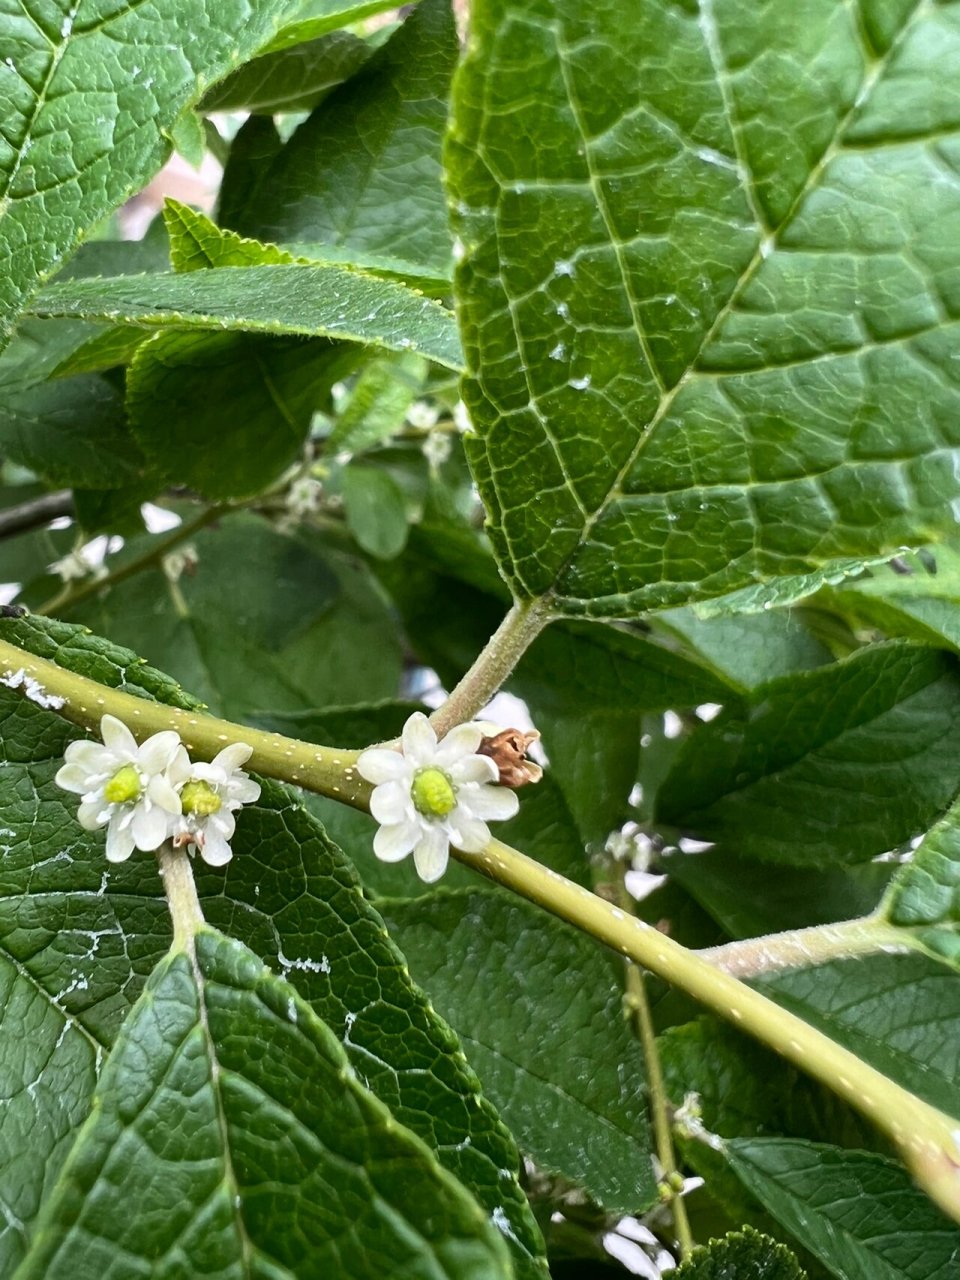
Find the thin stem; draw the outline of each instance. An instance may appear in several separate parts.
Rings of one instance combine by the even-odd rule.
[[[192,956],[194,951],[194,938],[198,930],[205,922],[197,894],[192,871],[186,851],[174,849],[170,842],[165,842],[158,852],[161,877],[163,881],[174,930],[173,946],[175,950],[183,950]]]
[[[552,614],[545,598],[515,603],[473,664],[442,705],[430,718],[438,737],[442,737],[456,725],[473,719],[492,698],[513,670],[528,647],[551,620]]]
[[[896,1144],[910,1170],[928,1193],[954,1220],[960,1221],[960,1124],[905,1090],[851,1052],[788,1011],[642,921],[495,839],[480,854],[455,853],[458,860],[585,932],[680,989],[740,1029],[747,1032],[820,1081],[861,1112]]]
[[[175,729],[194,758],[210,759],[231,742],[244,742],[254,748],[249,767],[259,774],[291,782],[359,808],[367,809],[371,788],[354,770],[359,751],[326,747],[243,726],[193,711],[186,711],[109,688],[0,639],[0,683],[23,690],[28,697],[82,727],[97,733],[102,715],[110,713],[125,723],[139,741],[160,730]]]
[[[838,959],[849,959],[880,951],[908,952],[913,949],[909,935],[903,930],[889,924],[878,916],[868,916],[834,924],[817,926],[754,938],[700,950],[696,954],[724,972],[742,979],[747,979],[794,968],[807,967]]]
[[[682,1179],[677,1165],[673,1141],[669,1100],[666,1093],[654,1028],[642,970],[632,961],[626,961],[624,1006],[632,1018],[635,1032],[642,1048],[646,1069],[649,1103],[662,1182],[669,1197],[669,1206],[682,1259],[687,1257],[694,1248],[694,1242],[684,1201],[682,1197]]]
[[[100,578],[91,578],[80,583],[70,583],[40,606],[34,612],[40,615],[48,616],[72,606],[89,597],[130,577],[153,564],[160,562],[171,549],[228,512],[229,506],[214,506],[206,509],[192,521],[184,522],[165,539],[154,545],[140,556],[130,560]]]
[[[0,538],[5,538],[44,526],[54,519],[72,515],[74,510],[73,494],[71,490],[63,490],[45,494],[8,508],[0,512]]]

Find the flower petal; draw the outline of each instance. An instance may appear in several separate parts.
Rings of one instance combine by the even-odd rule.
[[[253,752],[253,748],[245,743],[240,742],[231,744],[219,752],[211,763],[221,768],[227,773],[233,772],[248,761]]]
[[[433,761],[438,767],[447,768],[466,756],[474,754],[479,746],[483,736],[480,728],[476,723],[469,722],[457,726],[447,733],[434,754]]]
[[[381,860],[388,862],[399,861],[408,855],[421,836],[423,828],[419,822],[404,822],[383,826],[379,828],[374,838],[373,846],[375,855]]]
[[[231,803],[246,804],[252,803],[259,799],[261,792],[261,785],[254,780],[244,777],[231,779],[227,786],[228,798]]]
[[[443,825],[451,843],[467,853],[479,853],[490,841],[490,833],[486,823],[470,815],[459,805],[444,821]]]
[[[411,771],[411,766],[398,751],[382,748],[372,748],[362,752],[357,761],[357,770],[365,780],[376,785],[390,781],[408,777]]]
[[[417,767],[433,763],[437,742],[436,735],[426,716],[420,712],[415,712],[407,720],[402,733],[403,756]]]
[[[223,808],[215,814],[209,816],[205,821],[204,831],[208,832],[213,827],[223,838],[229,840],[233,836],[236,826],[235,814],[228,809]]]
[[[519,798],[516,792],[507,788],[493,785],[474,785],[463,786],[458,793],[459,804],[470,816],[487,820],[505,820],[515,816],[519,808]]]
[[[150,737],[140,746],[137,756],[137,763],[146,774],[155,774],[166,768],[175,756],[181,744],[179,734],[171,730],[158,732]]]
[[[151,805],[138,804],[135,808],[130,828],[134,844],[140,849],[146,851],[156,850],[169,835],[171,814],[164,809]]]
[[[105,746],[117,757],[122,760],[131,760],[135,758],[138,750],[137,743],[133,735],[126,725],[112,715],[106,714],[101,718],[101,735]]]
[[[69,743],[64,753],[66,763],[79,764],[92,774],[111,773],[115,771],[120,763],[111,751],[100,743],[86,740],[80,740]]]
[[[208,825],[204,834],[204,840],[200,848],[202,858],[209,865],[216,867],[222,866],[229,862],[233,856],[231,846],[221,833]]]
[[[422,836],[414,848],[414,860],[418,876],[426,883],[433,883],[442,876],[448,863],[449,855],[449,844],[446,834],[440,826],[431,826]]]
[[[79,807],[77,816],[80,824],[86,831],[93,831],[106,824],[109,819],[109,804],[99,795],[96,799],[82,802]]]
[[[147,785],[146,792],[152,803],[169,813],[179,815],[182,811],[182,804],[180,796],[171,784],[168,774],[165,772],[152,775]]]
[[[499,769],[490,756],[469,755],[446,767],[452,781],[456,784],[496,782],[499,778]]]
[[[61,788],[81,795],[86,793],[90,787],[90,776],[87,770],[81,765],[77,763],[66,763],[60,768],[55,776],[55,782]]]
[[[380,825],[399,823],[410,820],[413,816],[410,811],[412,807],[409,788],[399,781],[391,781],[375,787],[370,799],[370,812]]]
[[[184,747],[180,746],[165,770],[166,777],[172,786],[176,788],[184,784],[190,777],[192,766],[188,753]]]
[[[128,829],[121,828],[118,822],[112,820],[108,827],[106,843],[106,856],[108,861],[116,863],[128,860],[135,846],[134,838]]]

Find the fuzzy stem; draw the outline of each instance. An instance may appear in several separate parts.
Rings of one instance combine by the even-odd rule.
[[[473,664],[442,705],[430,718],[438,737],[442,737],[458,724],[471,720],[490,701],[513,670],[526,650],[552,618],[550,607],[544,599],[515,603]]]
[[[194,938],[198,930],[204,923],[204,918],[197,894],[189,859],[185,850],[176,850],[166,841],[158,852],[160,874],[163,882],[174,930],[173,949],[185,951],[192,956],[194,951]]]
[[[182,524],[161,542],[153,544],[151,548],[142,555],[128,561],[100,578],[91,578],[79,583],[68,583],[57,593],[32,612],[46,616],[59,612],[128,578],[153,564],[160,562],[171,549],[231,510],[226,506],[214,506],[206,509],[195,518]]]
[[[823,1033],[647,924],[495,839],[479,854],[456,853],[458,860],[578,928],[677,987],[732,1024],[755,1037],[808,1074],[816,1078],[857,1109],[893,1140],[909,1168],[930,1196],[955,1220],[960,1222],[960,1123],[914,1096]]]
[[[230,743],[245,742],[254,749],[248,766],[256,773],[302,786],[360,808],[367,808],[371,788],[354,770],[359,751],[326,747],[243,726],[193,711],[186,711],[109,688],[0,639],[0,682],[25,689],[27,696],[85,729],[98,733],[101,717],[108,713],[125,722],[139,742],[161,730],[176,729],[192,757],[210,759]],[[24,676],[36,681],[39,688],[24,686]],[[62,706],[54,700],[63,698]]]
[[[724,972],[742,979],[748,979],[793,968],[807,967],[839,959],[850,959],[880,951],[905,953],[913,949],[908,933],[876,916],[868,916],[848,921],[811,927],[753,938],[701,950],[695,953]]]

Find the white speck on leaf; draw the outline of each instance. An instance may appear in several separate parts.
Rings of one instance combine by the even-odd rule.
[[[15,671],[8,671],[0,679],[0,683],[12,689],[22,688],[23,692],[28,699],[45,709],[57,710],[63,707],[66,701],[64,697],[47,693],[39,682],[33,677],[28,675],[22,667]]]
[[[589,374],[576,378],[571,378],[569,382],[570,387],[576,390],[584,390],[590,387],[591,383],[591,377]]]
[[[566,353],[566,345],[562,342],[558,342],[554,348],[549,352],[549,358],[555,360],[562,360]]]
[[[575,266],[573,262],[561,259],[556,261],[554,265],[554,274],[558,277],[573,277],[575,274]]]

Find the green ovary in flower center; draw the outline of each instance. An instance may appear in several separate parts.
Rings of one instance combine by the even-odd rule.
[[[181,800],[183,811],[201,816],[209,816],[219,811],[222,806],[222,802],[216,790],[204,781],[193,780],[187,783],[181,793]]]
[[[139,799],[142,789],[141,777],[135,766],[128,764],[120,768],[105,785],[103,793],[105,798],[108,802],[117,804],[130,802]]]
[[[457,802],[455,790],[449,777],[440,768],[428,767],[417,771],[413,778],[411,792],[414,805],[420,814],[430,817],[444,817],[454,809]]]

